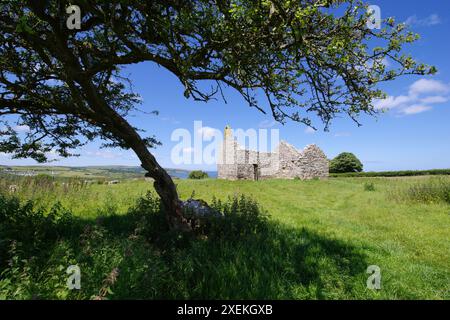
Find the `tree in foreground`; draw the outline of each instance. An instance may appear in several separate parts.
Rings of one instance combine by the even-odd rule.
[[[352,153],[347,152],[343,152],[330,161],[329,169],[330,173],[340,173],[361,172],[363,169],[363,165],[359,159]]]
[[[72,156],[77,148],[94,139],[102,139],[108,147],[114,146],[133,150],[150,177],[165,209],[170,227],[187,227],[174,183],[149,150],[159,144],[154,136],[146,137],[126,120],[140,103],[139,97],[130,90],[129,80],[120,72],[122,66],[150,61],[173,73],[184,86],[186,98],[207,101],[218,96],[225,100],[223,88],[230,87],[240,93],[249,105],[283,123],[289,120],[312,126],[323,123],[326,130],[335,116],[346,115],[358,123],[359,114],[376,115],[372,101],[385,97],[377,85],[407,74],[434,74],[435,68],[417,62],[401,53],[403,45],[417,40],[417,35],[407,31],[404,24],[396,24],[392,18],[384,20],[382,30],[372,30],[367,27],[367,8],[362,2],[347,0],[288,1],[270,0],[199,0],[195,1],[167,0],[144,1],[136,0],[87,1],[43,0],[8,0],[0,3],[0,114],[1,124],[0,151],[12,154],[14,158],[32,158],[40,162],[46,161],[49,151],[64,157]],[[79,29],[69,29],[67,7],[75,4],[81,8],[82,18]],[[30,130],[24,137],[17,133],[12,122],[19,126],[28,126]],[[212,85],[210,91],[204,91],[203,80]],[[390,68],[386,69],[385,59],[390,61]]]

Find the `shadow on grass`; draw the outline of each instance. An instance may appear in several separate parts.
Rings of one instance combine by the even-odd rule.
[[[225,213],[226,219],[218,219],[202,226],[195,235],[180,234],[166,229],[158,201],[150,195],[141,199],[127,215],[111,215],[89,220],[75,218],[58,206],[48,214],[33,208],[30,204],[23,206],[11,199],[0,198],[0,231],[2,238],[0,245],[0,298],[13,299],[42,298],[73,299],[186,299],[302,299],[349,298],[360,283],[367,266],[361,248],[356,248],[336,239],[331,239],[307,229],[295,229],[271,222],[254,202],[245,198],[231,199],[227,203],[214,202],[213,206]],[[66,285],[66,267],[73,264],[80,266],[82,277],[81,290],[67,290]]]

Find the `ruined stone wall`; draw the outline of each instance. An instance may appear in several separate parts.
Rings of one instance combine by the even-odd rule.
[[[219,149],[218,166],[218,179],[226,179],[233,180],[238,179],[238,174],[237,157],[236,153],[237,149],[237,142],[233,139],[229,137],[226,137],[221,145]]]
[[[325,178],[329,176],[329,164],[326,155],[315,145],[308,145],[304,150],[300,151],[291,145],[282,141],[274,153],[252,151],[241,148],[233,137],[230,134],[226,135],[219,154],[218,173],[218,178],[231,180],[242,179],[249,180],[274,178],[291,179],[298,178],[302,179]]]
[[[298,167],[302,168],[299,178],[304,179],[323,178],[327,178],[329,175],[329,162],[326,156],[320,148],[315,145],[308,145],[302,152],[300,157],[297,161]]]
[[[276,151],[279,155],[279,169],[277,173],[277,178],[291,179],[302,176],[303,168],[298,166],[298,160],[301,155],[297,149],[285,142],[281,142],[279,146]]]
[[[259,175],[260,179],[267,179],[276,178],[279,168],[279,157],[278,153],[259,152],[259,159],[258,163],[259,169]]]

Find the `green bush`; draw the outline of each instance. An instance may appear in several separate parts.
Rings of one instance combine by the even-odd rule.
[[[61,267],[73,264],[73,248],[67,246],[67,239],[71,239],[76,243],[81,230],[70,213],[57,203],[49,210],[38,208],[30,201],[23,204],[16,198],[7,196],[0,193],[0,300],[9,299],[35,299],[44,296],[50,298],[66,298],[69,292],[65,284],[65,270]]]
[[[191,179],[204,179],[209,177],[207,173],[203,171],[199,170],[195,170],[190,172],[188,178]]]
[[[373,183],[369,182],[366,182],[364,185],[364,190],[367,191],[375,191],[375,187]]]
[[[330,161],[330,164],[329,169],[330,173],[341,173],[356,172],[360,172],[363,170],[363,166],[359,159],[353,154],[351,153],[345,152],[340,154],[336,157]]]

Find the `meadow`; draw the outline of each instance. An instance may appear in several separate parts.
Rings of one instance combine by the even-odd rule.
[[[64,183],[55,178],[1,176],[0,184],[0,299],[291,299],[450,299],[450,177],[355,178],[345,177],[306,181],[294,180],[243,181],[203,180],[175,180],[182,199],[192,197],[205,200],[215,208],[226,213],[229,219],[213,222],[205,232],[193,235],[180,234],[166,229],[157,198],[152,191],[151,182],[140,179],[126,179],[115,185],[78,183],[76,179]],[[66,285],[66,267],[77,264],[81,270],[81,290],[69,290]],[[367,268],[372,265],[379,266],[381,271],[381,290],[367,289]],[[15,192],[8,190],[11,184],[18,186]]]

